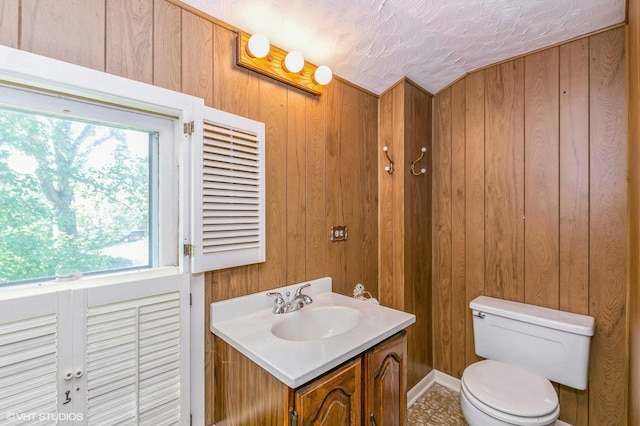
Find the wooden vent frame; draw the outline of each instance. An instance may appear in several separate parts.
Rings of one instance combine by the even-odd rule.
[[[318,67],[310,62],[305,61],[303,69],[296,73],[287,72],[283,68],[282,64],[287,54],[287,52],[271,44],[269,54],[264,58],[257,58],[250,56],[247,50],[247,46],[250,35],[242,31],[238,31],[237,36],[236,59],[237,65],[264,75],[312,94],[317,95],[322,95],[324,87],[316,83],[313,78],[315,71]]]

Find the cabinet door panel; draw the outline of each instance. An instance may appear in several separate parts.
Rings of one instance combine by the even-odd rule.
[[[406,332],[402,332],[375,347],[365,355],[365,380],[367,380],[365,413],[367,420],[374,424],[370,416],[374,416],[376,425],[405,425],[406,395]]]
[[[322,378],[296,391],[295,404],[300,426],[311,425],[317,426],[321,425],[334,426],[355,426],[361,424],[361,364],[359,358],[346,364]]]
[[[85,373],[82,377],[86,384],[86,419],[89,424],[99,424],[112,422],[150,424],[185,424],[189,422],[188,377],[189,344],[188,340],[188,275],[173,276],[116,285],[92,288],[87,290]]]
[[[63,379],[64,374],[72,371],[73,363],[69,331],[67,326],[70,319],[69,310],[71,299],[71,291],[62,291],[55,294],[46,293],[0,300],[0,400],[1,424],[6,419],[9,424],[38,421],[41,416],[54,419],[63,414],[73,412],[74,397],[72,404],[63,404],[65,392],[72,392],[72,381]]]

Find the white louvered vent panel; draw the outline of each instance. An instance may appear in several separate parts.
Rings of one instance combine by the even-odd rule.
[[[173,298],[147,305],[140,308],[140,337],[139,341],[140,369],[140,424],[159,425],[179,424],[180,419],[180,400],[181,396],[180,375],[181,371],[180,356],[180,323],[178,294]]]
[[[203,199],[202,203],[203,225],[203,253],[212,253],[257,248],[261,245],[261,200],[262,188],[259,139],[258,135],[237,130],[206,121],[204,127],[203,158]]]
[[[21,414],[38,413],[50,413],[54,419],[57,412],[57,314],[51,314],[8,323],[0,324],[0,390],[9,388],[12,392],[0,392],[0,413],[17,413]],[[23,424],[18,421],[10,422],[4,417],[0,420],[1,424]],[[30,424],[34,424],[41,419],[37,417],[25,422]],[[55,424],[52,420],[48,424]]]
[[[181,416],[180,325],[180,313],[179,292],[170,293],[90,308],[88,313],[87,332],[87,415],[89,423],[104,425],[126,423],[144,425],[178,424]]]
[[[87,340],[86,369],[87,393],[86,410],[88,423],[104,425],[135,421],[137,414],[137,308],[126,302],[92,308],[89,308],[87,322]]]

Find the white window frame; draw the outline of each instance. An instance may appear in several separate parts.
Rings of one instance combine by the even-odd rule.
[[[176,239],[171,244],[176,250],[163,254],[160,260],[160,267],[156,268],[86,277],[74,281],[74,286],[133,281],[151,277],[191,272],[190,262],[185,262],[181,248],[183,243],[189,241],[190,215],[187,211],[190,205],[189,196],[191,191],[187,157],[188,153],[184,152],[189,135],[183,133],[184,123],[201,119],[204,103],[203,99],[113,75],[0,45],[0,84],[16,85],[43,91],[62,94],[80,98],[165,116],[176,120],[173,151],[175,169],[169,175],[166,170],[167,165],[160,165],[166,169],[160,173],[160,179],[169,179],[177,183],[168,199],[180,200],[176,208],[168,213],[161,208],[160,228],[168,229],[177,227]],[[63,283],[51,283],[61,288],[65,287]]]
[[[176,249],[179,244],[177,232],[180,216],[176,202],[179,198],[176,172],[179,168],[176,143],[166,143],[170,141],[174,142],[176,122],[172,118],[122,109],[109,105],[103,105],[61,96],[55,96],[45,92],[38,92],[0,84],[0,107],[4,106],[15,107],[28,113],[39,114],[58,113],[62,111],[71,111],[70,119],[93,120],[100,125],[128,126],[146,131],[156,131],[160,142],[149,155],[152,184],[158,184],[158,189],[149,193],[149,206],[154,212],[149,219],[149,225],[153,235],[148,236],[158,241],[153,245],[157,251],[150,254],[153,259],[149,268],[155,268],[170,265],[176,266]],[[119,271],[101,271],[101,275]],[[157,160],[152,157],[157,154]]]

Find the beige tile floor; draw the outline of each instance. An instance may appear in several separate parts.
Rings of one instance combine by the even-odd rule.
[[[408,411],[407,426],[467,426],[461,411],[458,393],[438,384],[433,384],[424,395],[420,397]]]

